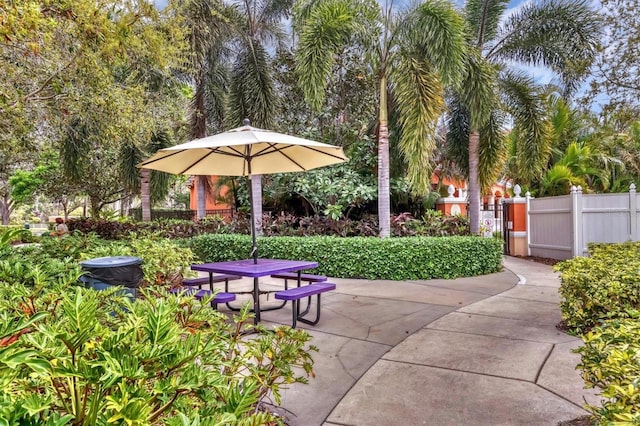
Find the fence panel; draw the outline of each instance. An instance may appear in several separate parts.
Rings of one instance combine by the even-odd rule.
[[[572,257],[572,244],[573,240],[572,223],[572,201],[570,196],[560,196],[535,199],[530,199],[529,204],[529,246],[530,254],[534,256],[557,259],[568,259]]]
[[[582,216],[581,221],[582,223],[583,243],[582,252],[588,253],[588,244],[592,242],[614,243],[627,241],[631,239],[631,223],[632,219],[630,208],[630,198],[628,193],[626,194],[593,194],[583,195],[582,209],[581,212]]]
[[[548,197],[539,199],[529,199],[527,212],[529,220],[528,233],[528,247],[530,255],[563,260],[588,254],[588,244],[593,242],[612,243],[640,240],[640,194],[636,193],[635,185],[632,185],[628,193],[607,194],[582,194],[581,187],[573,188],[569,196]]]

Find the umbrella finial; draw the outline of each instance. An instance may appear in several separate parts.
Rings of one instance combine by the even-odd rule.
[[[246,126],[250,126],[250,120],[248,118],[244,118],[246,119],[243,119],[243,125]]]

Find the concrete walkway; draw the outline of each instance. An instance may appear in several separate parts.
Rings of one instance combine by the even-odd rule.
[[[330,280],[337,284],[337,290],[322,296],[323,308],[321,322],[316,327],[306,327],[313,336],[312,342],[320,351],[314,354],[316,378],[311,378],[309,385],[296,384],[284,391],[282,404],[291,425],[309,426],[320,425],[553,425],[588,413],[581,408],[585,400],[596,405],[599,400],[593,391],[583,389],[583,382],[575,369],[580,357],[570,351],[580,345],[580,340],[555,329],[560,319],[558,290],[559,280],[552,267],[506,256],[502,272],[485,276],[452,280],[407,281]],[[288,308],[264,313],[263,320],[289,324],[290,312]]]

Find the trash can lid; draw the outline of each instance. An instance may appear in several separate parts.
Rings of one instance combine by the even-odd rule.
[[[129,256],[114,256],[112,257],[104,257],[91,259],[81,262],[80,261],[80,265],[85,267],[100,268],[108,268],[113,267],[134,265],[138,265],[142,263],[142,259],[137,257]]]

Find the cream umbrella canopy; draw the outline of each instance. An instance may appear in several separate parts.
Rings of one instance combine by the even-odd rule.
[[[195,175],[245,176],[278,173],[299,172],[348,161],[341,147],[326,144],[250,126],[246,119],[243,126],[221,133],[160,150],[150,158],[140,163],[138,167],[176,174]],[[255,221],[253,217],[253,200],[251,200],[252,208],[251,228],[253,249],[252,256],[257,262],[257,248],[255,230]]]

